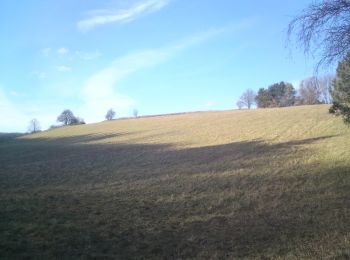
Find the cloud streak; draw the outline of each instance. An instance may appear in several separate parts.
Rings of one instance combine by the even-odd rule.
[[[62,111],[62,104],[51,104],[53,103],[48,101],[43,102],[39,100],[34,101],[36,102],[28,101],[23,101],[22,98],[20,102],[15,100],[25,95],[11,90],[8,94],[5,90],[5,87],[0,85],[0,108],[2,112],[0,115],[0,132],[19,132],[23,133],[27,131],[27,128],[30,120],[34,118],[38,119],[43,130],[47,129],[51,125],[55,123],[57,115]]]
[[[77,26],[78,29],[85,32],[90,30],[98,26],[106,24],[118,22],[123,23],[132,21],[143,15],[155,12],[161,9],[169,4],[171,0],[144,0],[140,1],[133,6],[128,9],[120,10],[113,11],[104,9],[105,10],[98,10],[90,12],[91,14],[89,18],[78,21]]]
[[[0,117],[0,131],[25,131],[29,120],[33,118],[37,118],[44,129],[54,123],[57,116],[64,108],[69,108],[73,110],[75,114],[81,116],[89,123],[102,121],[106,112],[109,108],[114,108],[117,112],[117,116],[131,115],[132,109],[135,105],[136,101],[131,97],[122,93],[118,89],[122,81],[133,74],[151,67],[157,66],[170,60],[177,55],[190,49],[225,35],[238,33],[249,28],[256,23],[255,19],[249,19],[238,23],[223,27],[210,29],[161,47],[153,49],[140,50],[124,56],[118,57],[101,69],[90,75],[80,86],[74,82],[75,91],[74,96],[76,98],[73,104],[66,101],[66,97],[55,90],[54,93],[61,98],[54,102],[51,100],[39,101],[41,100],[31,100],[24,103],[19,101],[15,94],[4,92],[5,88],[0,87],[0,107],[5,117]],[[57,89],[61,89],[61,85],[66,85],[59,81]],[[62,65],[63,72],[67,70],[66,66]],[[40,73],[33,73],[34,76],[40,77]],[[49,49],[53,52],[57,49]],[[60,65],[55,68],[59,69]]]
[[[57,48],[57,52],[58,54],[63,56],[64,55],[68,54],[69,50],[63,47],[62,47],[58,49]]]
[[[62,72],[70,72],[72,70],[71,67],[70,67],[63,65],[59,65],[61,66],[56,66],[57,71]]]
[[[130,111],[135,102],[131,97],[117,93],[115,89],[120,81],[126,78],[132,74],[144,69],[155,66],[167,61],[181,52],[227,33],[237,32],[250,26],[253,21],[249,20],[241,23],[220,28],[214,28],[203,32],[169,45],[156,49],[145,50],[132,53],[123,57],[117,58],[108,66],[92,75],[85,83],[82,88],[81,95],[84,104],[82,108],[81,112],[89,116],[85,118],[88,122],[93,122],[100,121],[106,111],[110,108],[115,108],[119,111]]]

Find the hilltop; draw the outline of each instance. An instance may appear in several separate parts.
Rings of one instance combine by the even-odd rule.
[[[340,119],[329,114],[327,105],[196,113],[107,121],[100,123],[59,128],[30,135],[9,137],[0,141],[0,180],[1,196],[0,227],[0,255],[5,258],[50,258],[157,259],[288,258],[350,258],[350,130]]]

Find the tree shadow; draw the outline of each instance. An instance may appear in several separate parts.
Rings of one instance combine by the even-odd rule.
[[[12,140],[18,137],[24,136],[24,134],[16,133],[0,133],[0,143],[4,143],[10,141],[8,140]]]
[[[258,140],[195,148],[179,148],[169,144],[92,143],[119,136],[87,136],[50,140],[18,140],[13,144],[36,151],[15,157],[16,149],[1,162],[3,171],[0,176],[3,210],[0,214],[0,230],[5,234],[0,241],[2,245],[1,255],[27,257],[104,258],[116,259],[155,258],[162,259],[260,257],[306,257],[306,251],[322,257],[321,248],[333,250],[332,246],[341,244],[338,240],[350,233],[350,221],[346,214],[349,210],[350,186],[349,170],[346,166],[334,168],[322,163],[318,165],[309,164],[307,159],[313,151],[308,146],[334,137],[328,136],[274,144]],[[333,244],[326,240],[331,239]]]

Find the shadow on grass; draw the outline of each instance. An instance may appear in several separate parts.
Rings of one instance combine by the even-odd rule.
[[[24,134],[16,133],[0,133],[0,143],[4,143],[10,141],[8,140],[12,140],[18,137],[24,136]]]
[[[90,143],[97,141],[103,141],[128,134],[97,135],[88,135],[50,139],[41,138],[29,139],[18,139],[6,146],[0,147],[1,158],[0,162],[4,171],[0,178],[0,187],[6,188],[26,186],[39,187],[43,185],[95,184],[116,181],[143,181],[147,179],[173,175],[188,175],[205,173],[209,172],[213,174],[233,170],[261,167],[269,163],[284,163],[283,161],[269,160],[274,157],[299,156],[293,152],[297,149],[300,153],[302,146],[333,137],[329,136],[275,144],[269,144],[261,140],[247,141],[204,147],[177,149],[170,144],[133,144],[117,143],[113,144],[105,143]]]
[[[140,258],[184,259],[190,258],[263,257],[289,256],[293,257],[324,256],[331,251],[336,256],[347,256],[345,237],[349,234],[350,220],[347,215],[350,210],[350,180],[347,167],[332,168],[321,163],[317,165],[310,164],[307,159],[311,152],[307,146],[333,137],[331,136],[274,144],[269,144],[261,140],[195,148],[176,149],[169,144],[156,145],[150,144],[89,144],[90,141],[100,141],[111,136],[82,136],[76,139],[38,140],[18,140],[13,146],[33,150],[16,158],[11,151],[3,165],[0,180],[2,191],[1,202],[2,206],[0,230],[2,234],[0,254],[7,257],[39,257],[135,259]]]

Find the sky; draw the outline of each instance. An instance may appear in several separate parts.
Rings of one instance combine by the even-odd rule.
[[[102,122],[108,109],[113,108],[118,118],[132,116],[133,109],[137,109],[140,115],[146,115],[196,111],[235,109],[237,101],[244,90],[250,88],[255,90],[282,81],[291,82],[297,89],[300,80],[313,75],[315,62],[295,46],[286,46],[286,29],[289,21],[311,2],[306,0],[283,1],[277,0],[216,0],[30,0],[24,1],[2,0],[0,4],[0,109],[0,132],[26,132],[30,119],[37,118],[43,130],[55,124],[58,115],[66,108],[89,123]]]

